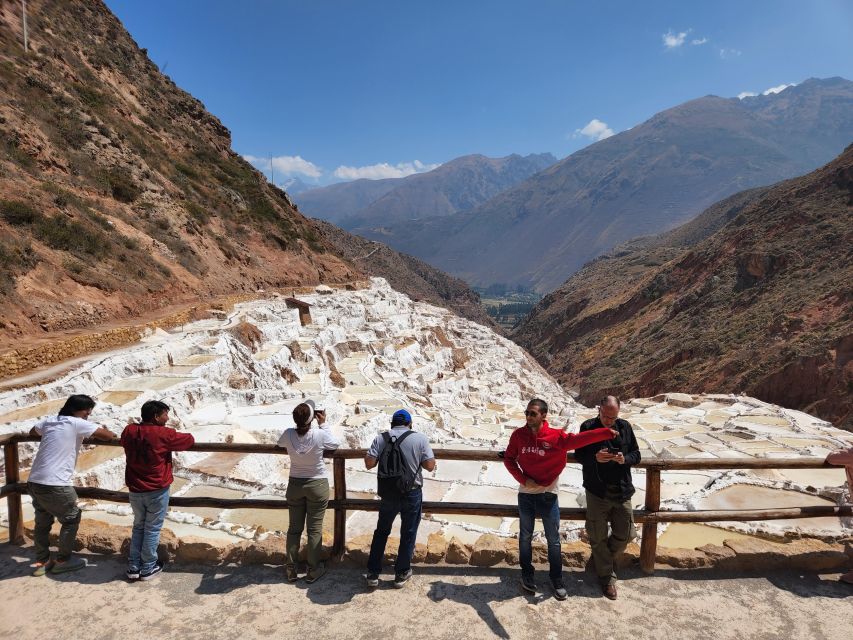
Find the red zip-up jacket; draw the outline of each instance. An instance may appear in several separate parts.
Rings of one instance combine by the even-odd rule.
[[[120,440],[126,455],[126,469],[125,476],[126,484],[130,492],[144,492],[160,490],[169,487],[173,481],[171,452],[188,450],[194,443],[194,438],[191,434],[178,432],[172,428],[158,425],[140,424],[129,424],[122,432]]]
[[[559,476],[565,467],[567,451],[598,442],[608,440],[613,436],[608,428],[601,428],[574,434],[551,428],[544,420],[538,432],[535,436],[529,427],[524,426],[513,431],[504,455],[504,465],[510,473],[521,485],[525,484],[526,479],[530,479],[540,486],[550,486]]]

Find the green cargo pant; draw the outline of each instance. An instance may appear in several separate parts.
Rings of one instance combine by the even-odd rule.
[[[286,493],[289,510],[289,524],[286,541],[286,565],[297,565],[300,540],[307,521],[307,561],[309,568],[317,568],[320,562],[320,554],[322,543],[323,522],[329,498],[329,481],[325,478],[306,479],[302,478],[290,478]]]
[[[81,512],[77,505],[77,495],[73,486],[55,486],[29,482],[28,491],[31,496],[35,514],[34,543],[37,562],[47,562],[50,558],[50,532],[55,518],[61,523],[58,545],[58,561],[67,561],[72,554],[81,517]]]
[[[586,527],[596,572],[602,586],[616,583],[615,558],[626,549],[627,544],[638,535],[634,525],[631,500],[623,501],[619,495],[610,494],[605,498],[601,498],[586,490]]]

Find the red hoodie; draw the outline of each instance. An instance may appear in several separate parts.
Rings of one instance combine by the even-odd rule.
[[[139,424],[130,424],[123,430],[120,440],[126,455],[126,465],[125,480],[130,492],[144,492],[160,490],[169,487],[173,481],[171,452],[188,450],[194,443],[194,437],[187,433],[179,433],[175,429],[159,425]]]
[[[539,485],[547,487],[555,482],[565,467],[567,451],[579,448],[591,444],[611,439],[612,435],[610,429],[604,428],[595,429],[575,434],[551,428],[544,420],[538,432],[535,436],[529,427],[523,426],[512,432],[504,457],[504,463],[507,469],[522,486],[528,478]]]

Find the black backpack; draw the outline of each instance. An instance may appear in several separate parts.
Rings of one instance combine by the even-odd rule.
[[[400,497],[409,493],[415,486],[415,477],[405,459],[399,445],[414,431],[409,430],[396,437],[389,432],[382,433],[385,445],[380,455],[377,468],[378,482],[378,493],[381,498]]]

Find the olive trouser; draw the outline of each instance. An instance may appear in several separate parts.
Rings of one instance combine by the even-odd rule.
[[[620,493],[608,492],[607,497],[602,498],[586,490],[586,527],[596,572],[602,586],[616,583],[615,562],[617,556],[623,552],[629,542],[637,536],[634,524],[631,500],[622,501]]]
[[[55,486],[29,482],[28,487],[35,513],[34,542],[37,562],[47,562],[50,558],[50,532],[55,518],[61,523],[58,544],[58,559],[63,562],[68,560],[72,554],[81,517],[81,512],[77,505],[77,494],[72,486]]]
[[[319,567],[322,542],[323,522],[329,498],[329,481],[325,478],[306,479],[302,478],[290,478],[286,493],[289,510],[289,524],[286,540],[286,565],[297,565],[300,540],[307,521],[307,562],[310,569]]]

